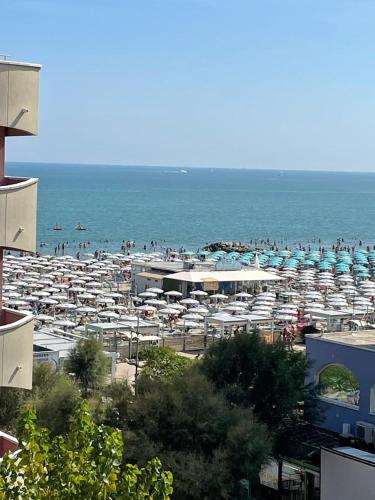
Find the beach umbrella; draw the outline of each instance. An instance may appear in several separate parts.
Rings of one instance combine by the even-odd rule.
[[[83,293],[78,295],[77,294],[77,299],[80,300],[85,300],[94,299],[97,297],[93,294],[87,293]]]
[[[39,301],[41,304],[50,305],[57,305],[58,303],[58,301],[51,298],[42,298],[44,299],[39,299]]]
[[[179,310],[171,307],[167,307],[159,310],[159,314],[166,315],[180,314],[182,312]]]
[[[60,303],[58,307],[60,308],[58,309],[70,310],[74,310],[78,307],[75,304],[66,302],[67,303]]]
[[[191,291],[190,294],[194,296],[207,296],[208,294],[207,292],[200,290],[193,290],[195,291]]]
[[[6,300],[6,302],[7,306],[16,307],[25,307],[29,306],[29,303],[25,301],[16,299],[12,299],[14,300]]]
[[[75,327],[76,325],[76,323],[72,321],[66,319],[62,319],[60,320],[55,320],[53,323],[53,325],[57,326],[66,327]]]
[[[83,306],[81,307],[77,307],[75,312],[80,313],[89,314],[98,312],[96,311],[98,310],[92,307],[87,306]]]
[[[100,298],[96,298],[96,302],[99,304],[114,304],[114,299],[103,297],[98,297]]]
[[[119,318],[120,315],[112,311],[103,311],[98,313],[98,316],[101,317],[109,319],[115,319]]]
[[[149,288],[145,291],[148,292],[159,294],[163,294],[164,292],[165,291],[160,288]]]
[[[224,309],[231,312],[240,312],[244,313],[245,311],[244,307],[236,306],[232,305],[234,306],[225,306]]]
[[[139,293],[138,296],[144,298],[157,298],[157,294],[152,292],[144,291],[146,292]]]
[[[123,305],[115,304],[113,305],[109,305],[107,308],[107,310],[112,310],[116,311],[125,312],[127,311],[127,307]]]
[[[252,295],[246,292],[240,292],[233,295],[237,298],[245,299],[248,298],[252,298]],[[225,295],[224,297],[226,297]]]
[[[154,299],[148,299],[150,300],[146,300],[145,303],[146,304],[158,306],[163,306],[167,304],[168,303],[164,300]]]
[[[200,327],[200,324],[197,322],[186,320],[179,320],[176,322],[176,326],[180,327],[189,328],[193,328]]]
[[[202,320],[205,318],[201,315],[196,313],[188,313],[184,315],[181,318],[185,320]]]
[[[207,308],[201,306],[197,306],[189,309],[188,313],[196,313],[206,315],[210,312],[209,311]]]
[[[157,311],[157,308],[153,306],[149,305],[143,305],[135,308],[137,309],[135,310],[146,312],[153,312]]]
[[[279,314],[275,316],[275,319],[281,321],[296,321],[296,317],[290,314],[286,314],[282,313],[284,314]]]
[[[22,294],[17,292],[7,292],[9,293],[4,293],[3,296],[8,298],[13,299],[18,298],[22,296]]]
[[[198,306],[199,302],[199,301],[195,299],[189,298],[185,298],[187,299],[182,299],[180,302],[180,303],[189,305],[193,304],[197,304]]]
[[[49,315],[44,314],[40,314],[35,316],[35,319],[42,322],[53,322],[55,318]]]
[[[166,291],[164,295],[171,297],[181,297],[183,294],[181,292],[173,290],[169,291]]]

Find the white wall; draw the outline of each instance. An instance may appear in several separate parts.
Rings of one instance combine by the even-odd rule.
[[[375,463],[370,465],[349,456],[345,456],[331,451],[322,449],[321,454],[321,500],[371,500],[375,499]]]

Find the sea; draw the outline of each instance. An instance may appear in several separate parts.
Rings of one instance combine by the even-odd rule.
[[[284,246],[294,247],[300,243],[313,246],[332,245],[339,237],[349,244],[362,241],[372,245],[375,241],[375,173],[360,173],[309,171],[291,171],[209,168],[181,168],[163,167],[19,163],[8,162],[5,169],[8,175],[38,177],[38,218],[37,235],[39,252],[53,254],[58,243],[67,242],[66,251],[72,253],[85,242],[86,253],[97,250],[120,251],[123,240],[134,240],[137,250],[150,249],[150,241],[156,241],[159,248],[183,248],[195,251],[207,243],[220,240],[248,242],[268,238]],[[76,231],[77,222],[86,227],[86,231]],[[55,223],[62,227],[61,231],[53,231]]]

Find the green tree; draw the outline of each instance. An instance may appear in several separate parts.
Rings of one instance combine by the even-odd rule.
[[[39,363],[34,366],[33,375],[33,389],[27,400],[30,405],[36,408],[36,412],[38,416],[37,421],[38,425],[49,428],[48,429],[52,435],[64,434],[68,431],[70,423],[70,419],[74,411],[81,399],[80,390],[75,380],[63,372],[58,371],[49,363]]]
[[[19,411],[20,409],[29,395],[29,391],[21,389],[12,388],[8,387],[0,387],[0,429],[5,432],[12,434],[16,433]]]
[[[145,500],[151,498],[155,500],[169,499],[172,492],[172,473],[163,471],[159,459],[150,460],[143,468],[128,464],[121,468],[123,445],[121,432],[104,426],[98,426],[91,419],[87,404],[83,403],[77,409],[74,415],[69,435],[65,438],[58,436],[51,439],[46,429],[39,428],[36,423],[36,414],[30,406],[23,409],[21,416],[20,450],[16,456],[5,455],[0,464],[0,500],[10,500],[24,498],[30,500],[89,500],[93,499],[120,500]]]
[[[103,352],[101,344],[93,338],[79,340],[76,346],[71,351],[65,363],[64,367],[66,372],[74,374],[82,389],[84,397],[87,397],[88,393],[99,388],[103,385],[107,371],[108,362]]]
[[[192,362],[191,360],[178,354],[172,349],[169,347],[148,347],[140,352],[139,359],[144,360],[146,363],[142,370],[142,375],[153,379],[170,380],[175,377],[182,374],[184,370],[185,370],[191,366]]]
[[[251,410],[231,409],[222,395],[214,390],[214,386],[194,366],[171,380],[147,380],[142,384],[133,404],[129,408],[129,417],[122,423],[127,444],[127,459],[144,464],[148,456],[159,455],[164,465],[174,471],[174,498],[187,500],[228,498],[230,494],[237,498],[238,477],[254,481],[257,477],[261,466],[271,449],[270,440],[265,427],[255,421]],[[241,450],[241,469],[234,459],[238,446]]]
[[[34,401],[38,417],[38,424],[48,428],[52,435],[63,434],[68,432],[70,424],[70,418],[81,399],[80,391],[74,380],[71,380],[66,374],[59,374],[55,380],[49,391],[39,398]]]
[[[325,391],[329,390],[346,392],[357,391],[359,390],[359,385],[358,381],[351,371],[345,367],[341,365],[330,365],[324,369],[320,375],[320,379],[321,389]]]
[[[134,399],[133,393],[127,381],[115,381],[103,388],[101,400],[104,400],[104,423],[113,427],[119,427],[128,417],[130,405],[131,405]]]
[[[308,419],[318,418],[317,406],[313,404],[314,399],[311,395],[310,388],[305,386],[307,363],[305,353],[290,351],[281,343],[267,344],[255,333],[237,335],[230,339],[223,339],[210,346],[200,366],[204,374],[215,384],[216,388],[223,392],[230,403],[235,406],[252,409],[260,422],[265,423],[275,437],[276,450],[282,448],[285,444],[285,434],[289,434],[291,429],[306,420],[307,415],[304,409],[309,409]]]

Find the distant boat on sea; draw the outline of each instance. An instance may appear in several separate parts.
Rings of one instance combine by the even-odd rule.
[[[75,228],[76,230],[80,231],[84,231],[86,230],[86,226],[85,228],[79,221]]]
[[[185,174],[189,173],[188,172],[188,171],[182,169],[181,168],[180,173]]]
[[[60,225],[56,223],[53,228],[53,230],[57,231],[61,231],[62,229],[61,225]]]

